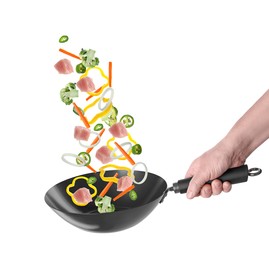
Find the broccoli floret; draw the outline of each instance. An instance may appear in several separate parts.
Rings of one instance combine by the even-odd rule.
[[[76,90],[76,84],[74,83],[68,83],[65,87],[60,90],[60,97],[63,102],[67,105],[69,105],[73,103],[73,99],[71,98],[78,97],[78,90]]]
[[[93,57],[95,56],[95,51],[91,49],[87,50],[82,49],[79,54],[80,57],[82,61],[82,63],[85,67],[89,67],[92,68],[98,65],[99,63],[99,59],[97,57]]]
[[[115,211],[115,205],[113,204],[111,204],[111,197],[107,196],[103,197],[98,196],[95,200],[95,205],[99,208],[97,209],[99,213],[110,213]]]

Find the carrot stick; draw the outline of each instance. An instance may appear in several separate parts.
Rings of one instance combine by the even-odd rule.
[[[91,145],[91,146],[97,143],[99,139],[97,136],[93,141]],[[102,136],[105,130],[105,128],[103,128],[100,132],[99,134],[101,138],[101,136]],[[85,151],[88,153],[90,153],[94,147],[90,147],[92,148],[89,148]]]
[[[126,153],[126,151],[116,142],[114,142],[114,143],[124,156],[132,165],[135,165],[135,163],[133,159],[132,159],[128,153]]]
[[[80,57],[65,50],[60,48],[59,51],[72,57],[80,60],[81,58]]]
[[[109,87],[112,87],[112,62],[109,62],[109,67],[108,71],[109,77],[108,75],[109,79],[109,81],[108,79],[109,83]]]
[[[98,88],[98,89],[93,92],[96,93],[97,93],[103,88],[102,87]],[[90,95],[86,98],[86,102],[87,101],[91,98],[94,97]]]
[[[129,187],[120,193],[115,197],[114,196],[113,201],[115,201],[122,197],[123,196],[130,191],[136,187],[133,185]]]
[[[96,170],[89,165],[85,166],[87,167],[92,171],[95,173],[98,172]]]
[[[102,197],[106,196],[105,195],[108,191],[114,182],[110,181],[112,182],[108,182],[108,183],[102,191],[99,196]],[[118,176],[118,173],[117,173],[113,176],[116,177]]]
[[[76,104],[75,103],[74,101],[73,104],[77,113],[78,113],[86,128],[90,128],[90,126],[87,119],[83,114]]]

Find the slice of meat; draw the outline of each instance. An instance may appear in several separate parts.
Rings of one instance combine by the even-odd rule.
[[[117,185],[117,191],[123,191],[130,187],[132,185],[133,181],[133,179],[131,177],[127,176],[121,176],[123,177],[119,178]]]
[[[117,122],[119,123],[116,123],[109,128],[109,132],[115,137],[120,138],[126,137],[128,134],[128,132],[125,126],[122,122]]]
[[[73,68],[70,61],[67,59],[63,59],[59,61],[54,65],[54,66],[57,71],[61,74],[69,74],[73,72]]]
[[[95,86],[91,78],[89,77],[85,77],[81,79],[77,82],[77,87],[83,92],[93,92],[95,90]]]
[[[84,187],[82,188],[80,188],[73,193],[73,196],[76,201],[77,202],[81,204],[85,204],[85,205],[91,202],[92,200],[92,199],[89,189],[88,189]]]
[[[74,130],[74,137],[75,139],[80,140],[88,141],[90,134],[90,130],[84,127],[80,126],[76,126]]]
[[[110,154],[111,152],[107,146],[103,146],[99,148],[96,152],[96,158],[99,160],[104,164],[111,162],[113,160],[110,156]]]

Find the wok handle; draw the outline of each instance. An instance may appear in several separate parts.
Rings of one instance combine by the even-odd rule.
[[[249,170],[247,165],[243,165],[241,166],[229,169],[221,176],[218,179],[222,181],[223,182],[228,181],[232,184],[242,183],[243,182],[247,182],[249,174],[250,174]],[[173,184],[173,189],[175,193],[182,193],[180,194],[186,193],[190,182],[192,178],[193,177],[189,178],[188,178],[180,180],[177,182]],[[212,180],[207,182],[209,185],[212,181]]]

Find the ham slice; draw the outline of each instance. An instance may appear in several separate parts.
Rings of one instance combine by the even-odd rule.
[[[84,187],[82,188],[80,188],[73,193],[73,196],[76,201],[77,202],[81,204],[85,204],[85,205],[91,202],[92,200],[92,199],[89,189],[88,189]]]
[[[119,179],[117,185],[117,191],[123,191],[130,187],[132,185],[133,181],[134,180],[130,177],[128,176],[124,176],[120,178]]]
[[[115,137],[120,138],[126,137],[128,134],[127,130],[125,126],[122,122],[117,122],[119,123],[116,123],[109,128],[109,132]]]
[[[57,71],[61,74],[69,74],[73,72],[73,68],[70,61],[67,59],[63,59],[59,61],[54,65],[54,66]]]
[[[91,78],[89,77],[85,77],[81,79],[77,82],[77,87],[83,92],[93,92],[95,90],[95,86]]]
[[[76,126],[74,130],[74,137],[75,139],[80,140],[88,141],[90,134],[90,130],[84,127],[80,126]]]
[[[96,158],[102,162],[104,164],[111,162],[113,160],[110,156],[111,151],[109,149],[107,146],[103,146],[99,148],[96,153]]]

